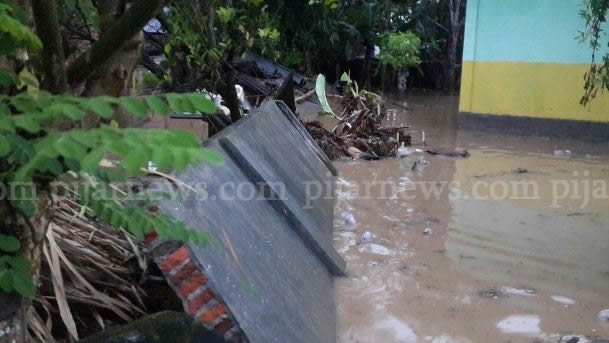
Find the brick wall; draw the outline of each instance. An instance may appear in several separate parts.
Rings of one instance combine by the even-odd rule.
[[[159,240],[156,234],[151,234],[146,237],[147,244],[152,253],[157,264],[171,287],[182,301],[185,312],[194,318],[207,328],[223,335],[227,342],[241,343],[248,342],[230,310],[222,300],[220,294],[214,291],[202,269],[195,262],[188,247],[176,242],[170,242]]]

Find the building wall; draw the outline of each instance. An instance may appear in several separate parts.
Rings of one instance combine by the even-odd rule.
[[[583,94],[584,76],[590,65],[591,53],[588,43],[581,43],[577,37],[578,31],[584,28],[584,22],[578,13],[583,8],[581,0],[468,0],[466,21],[460,111],[472,113],[533,117],[538,118],[604,122],[609,123],[609,94],[601,94],[590,106],[584,107],[579,103]]]

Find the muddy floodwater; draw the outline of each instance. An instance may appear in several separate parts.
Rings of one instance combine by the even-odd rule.
[[[399,112],[389,125],[411,124],[414,145],[408,158],[379,161],[350,161],[336,163],[340,173],[334,235],[335,246],[348,263],[349,276],[336,281],[338,343],[430,342],[435,343],[466,342],[484,343],[555,342],[564,334],[609,338],[609,322],[599,319],[599,311],[609,309],[609,145],[509,136],[457,130],[455,115],[459,100],[454,97],[417,96],[396,100],[398,105],[407,105],[408,110],[389,104]],[[471,155],[467,158],[442,157],[416,152],[416,148],[467,149]],[[424,130],[427,147],[420,146]],[[586,342],[572,339],[567,342]]]

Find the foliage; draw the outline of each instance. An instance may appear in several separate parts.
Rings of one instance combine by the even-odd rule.
[[[323,74],[319,74],[316,81],[316,94],[320,102],[322,109],[325,114],[329,114],[333,116],[334,116],[334,114],[328,102],[326,94],[326,79],[324,75]]]
[[[273,51],[280,37],[280,33],[269,16],[262,1],[235,1],[232,6],[223,6],[226,1],[210,0],[206,5],[216,9],[212,16],[199,0],[177,0],[170,3],[171,12],[170,29],[171,34],[164,50],[170,65],[174,71],[180,69],[188,69],[187,75],[174,75],[174,83],[183,84],[195,79],[199,81],[195,88],[204,88],[215,89],[217,82],[221,80],[221,73],[224,62],[233,63],[232,58],[240,56],[256,44],[265,52]]]
[[[16,91],[17,95],[0,95],[0,182],[5,185],[20,185],[11,196],[9,207],[29,224],[29,218],[35,215],[39,191],[47,192],[53,183],[67,178],[80,182],[74,190],[76,198],[98,219],[117,228],[123,228],[138,238],[154,229],[161,237],[204,244],[210,242],[209,235],[200,233],[188,228],[181,222],[162,214],[149,212],[147,207],[159,194],[143,194],[134,198],[121,196],[107,198],[103,196],[110,189],[118,190],[121,195],[125,190],[122,186],[129,178],[141,175],[150,160],[164,170],[181,170],[191,163],[200,162],[218,163],[222,160],[217,153],[202,148],[194,135],[186,132],[119,128],[111,121],[115,113],[120,108],[130,115],[144,117],[153,112],[167,116],[171,111],[214,114],[217,110],[213,102],[200,94],[167,94],[160,96],[128,97],[117,98],[104,96],[90,98],[67,95],[53,95],[38,89],[38,80],[32,73],[18,73],[8,68],[0,73],[1,88]],[[18,238],[22,233],[16,232],[12,235],[0,235],[0,289],[5,292],[15,291],[25,296],[32,296],[35,290],[30,273],[31,267],[24,255],[23,247]],[[25,50],[35,54],[40,48],[40,41],[30,29],[15,18],[16,10],[0,2],[0,39],[3,43],[0,55],[9,56]],[[97,116],[109,123],[95,129],[85,130],[78,128],[85,116]],[[71,123],[69,130],[59,130],[59,123]]]
[[[417,65],[421,62],[419,56],[419,51],[421,43],[420,39],[411,32],[401,32],[397,33],[386,33],[381,36],[381,50],[380,61],[384,64],[390,65],[397,70],[402,70]]]
[[[580,11],[580,15],[585,21],[585,30],[580,33],[580,37],[582,41],[588,41],[592,50],[592,55],[590,69],[584,76],[585,81],[584,88],[584,94],[579,102],[583,105],[588,105],[598,94],[598,92],[609,88],[609,53],[599,57],[598,55],[599,51],[603,46],[602,40],[605,36],[603,27],[606,23],[609,10],[609,1],[605,0],[584,0],[585,8]]]

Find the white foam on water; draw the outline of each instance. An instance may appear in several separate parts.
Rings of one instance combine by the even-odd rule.
[[[395,339],[393,342],[408,343],[417,343],[417,336],[411,328],[404,322],[393,316],[390,316],[385,319],[375,324],[375,329],[378,329],[391,332]]]
[[[496,324],[496,326],[502,333],[509,334],[519,334],[528,336],[533,337],[539,336],[541,332],[539,325],[541,321],[539,317],[535,315],[513,315],[504,319]]]
[[[551,298],[556,302],[566,305],[575,305],[576,303],[576,301],[572,299],[566,297],[560,296],[552,296]]]
[[[357,245],[357,241],[353,239],[351,239],[346,242],[339,248],[337,250],[339,253],[344,254],[350,250],[350,248],[356,245]]]
[[[525,296],[536,296],[536,295],[533,290],[524,289],[520,289],[509,287],[504,287],[500,290],[504,293],[512,295]]]
[[[471,343],[471,341],[466,339],[460,339],[451,337],[446,335],[441,335],[443,336],[432,337],[426,340],[432,341],[430,342],[432,343]]]
[[[378,255],[384,256],[388,256],[391,255],[391,251],[387,248],[381,245],[372,243],[371,244],[367,244],[358,249],[362,253],[372,253]]]
[[[345,238],[354,238],[356,237],[356,233],[351,231],[345,231],[341,232],[335,232],[335,235]]]

